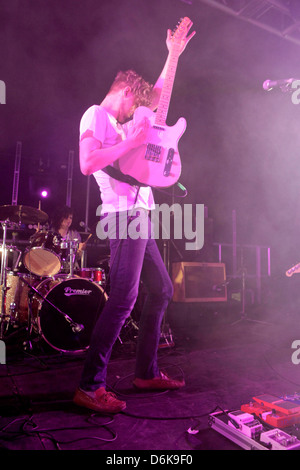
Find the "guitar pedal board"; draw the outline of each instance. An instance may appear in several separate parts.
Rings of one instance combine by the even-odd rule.
[[[278,428],[270,429],[266,429],[255,417],[249,413],[245,413],[241,410],[231,411],[232,412],[222,411],[210,414],[208,423],[210,427],[218,432],[245,450],[300,450],[300,442],[297,437],[286,432]]]

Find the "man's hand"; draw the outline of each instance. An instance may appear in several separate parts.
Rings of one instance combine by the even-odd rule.
[[[186,37],[183,37],[180,43],[179,52],[180,55],[185,49],[187,45],[192,38],[196,33],[196,31],[192,32],[189,36],[187,35],[193,25],[193,23],[191,20],[190,22],[187,26],[187,32],[185,36]],[[166,42],[169,52],[172,46],[173,37],[173,33],[169,28],[167,32],[167,37]]]
[[[150,124],[149,120],[145,117],[138,123],[133,125],[128,136],[127,141],[130,141],[130,146],[133,148],[137,147],[147,142],[146,141],[146,140]]]

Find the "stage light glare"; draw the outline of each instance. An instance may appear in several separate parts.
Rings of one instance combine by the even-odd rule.
[[[41,190],[40,195],[41,193],[41,197],[46,198],[47,198],[49,194],[48,191],[49,190],[43,189],[45,190]]]

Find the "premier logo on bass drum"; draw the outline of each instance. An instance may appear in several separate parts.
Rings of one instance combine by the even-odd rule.
[[[65,296],[82,295],[86,296],[91,294],[92,292],[92,290],[82,289],[73,289],[70,287],[65,287],[64,292],[65,290]]]

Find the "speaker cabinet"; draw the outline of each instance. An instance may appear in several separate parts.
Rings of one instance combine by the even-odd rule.
[[[226,274],[225,265],[224,263],[208,263],[186,262],[172,263],[172,277],[174,292],[173,301],[178,302],[222,302],[227,301]]]

